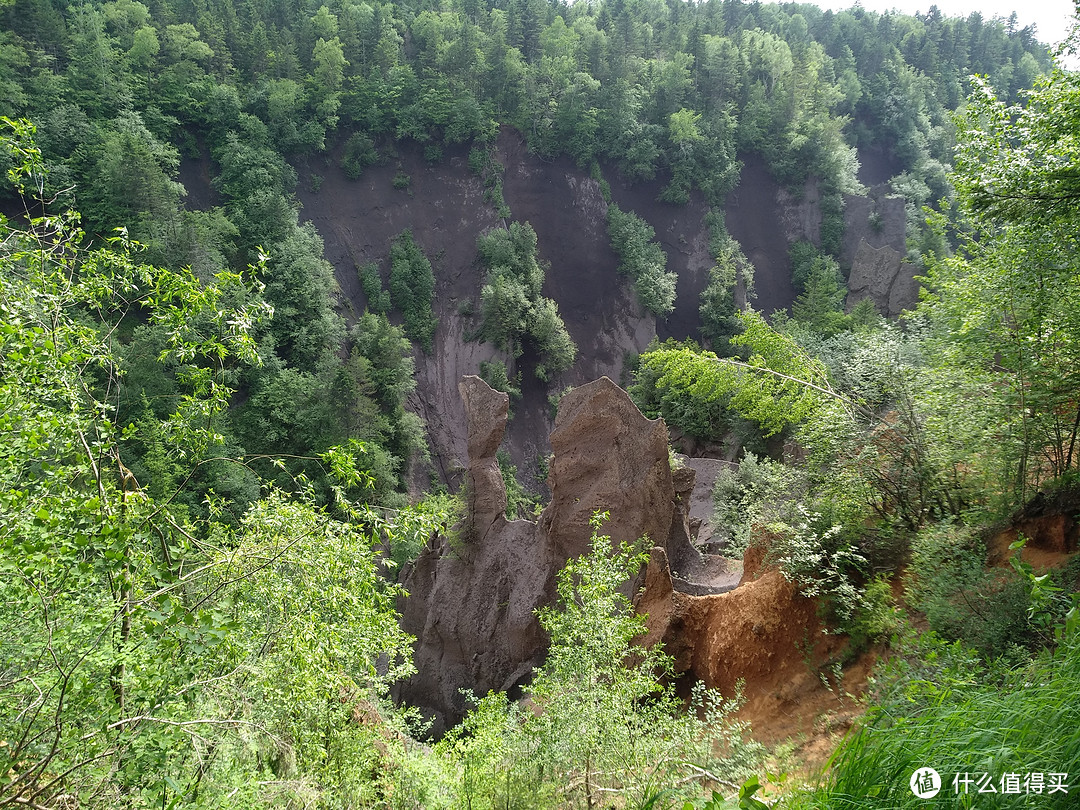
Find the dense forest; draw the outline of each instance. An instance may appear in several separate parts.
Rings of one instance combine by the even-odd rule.
[[[660,181],[659,199],[678,207],[697,197],[709,208],[711,268],[695,341],[658,343],[626,364],[630,392],[641,409],[686,436],[738,444],[742,463],[716,482],[716,514],[732,557],[768,533],[770,559],[861,652],[875,644],[892,649],[868,714],[819,785],[786,794],[790,807],[906,806],[915,767],[1080,774],[1076,564],[1043,574],[1023,558],[1024,536],[1009,549],[1009,567],[987,568],[994,531],[1024,518],[1076,511],[1080,384],[1076,148],[1080,78],[1057,67],[1034,33],[1011,20],[821,11],[812,5],[673,0],[266,3],[11,0],[0,7],[0,94],[3,112],[0,373],[0,807],[703,807],[752,806],[764,752],[730,716],[733,698],[696,688],[688,704],[672,683],[666,653],[633,646],[643,626],[618,588],[644,564],[640,548],[613,551],[597,518],[593,554],[569,563],[540,618],[552,650],[530,685],[534,711],[499,694],[480,696],[466,721],[436,742],[389,688],[412,670],[411,640],[398,626],[399,571],[433,536],[453,534],[462,499],[437,478],[417,488],[430,440],[409,403],[417,362],[432,350],[437,263],[406,229],[385,246],[386,263],[336,269],[325,260],[322,236],[298,212],[298,177],[314,191],[331,172],[354,180],[416,148],[433,168],[460,151],[501,224],[477,240],[472,340],[494,345],[506,360],[475,369],[493,386],[520,396],[520,356],[554,401],[579,353],[545,285],[536,232],[506,205],[495,147],[500,130],[516,130],[543,161],[567,157],[600,184]],[[897,323],[867,305],[849,306],[839,257],[845,195],[861,193],[859,154],[878,156],[907,209],[907,258],[923,279],[922,300]],[[818,238],[791,245],[794,305],[767,318],[753,309],[753,270],[720,215],[749,155],[794,193],[815,181],[823,210]],[[606,232],[642,311],[661,320],[673,310],[676,282],[650,225],[607,196]],[[365,309],[343,306],[336,277],[358,273]],[[189,205],[180,172],[208,174],[203,201]],[[1039,806],[1068,806],[1067,791],[1046,791]]]

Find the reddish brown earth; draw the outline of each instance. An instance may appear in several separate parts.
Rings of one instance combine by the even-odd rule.
[[[1009,547],[1022,534],[1028,541],[1021,551],[1021,559],[1030,564],[1039,575],[1049,570],[1062,567],[1076,554],[1080,528],[1074,515],[1069,513],[1055,513],[1044,515],[1023,517],[1011,527],[999,533],[991,540],[989,557],[992,563],[1001,566],[1008,566],[1011,553]]]
[[[750,724],[752,737],[770,746],[789,744],[791,757],[804,774],[820,768],[862,710],[857,699],[864,692],[874,655],[863,655],[836,677],[837,666],[848,644],[844,637],[827,634],[818,616],[818,603],[803,596],[775,569],[760,570],[764,550],[757,546],[746,554],[742,584],[731,592],[696,597],[674,589],[663,549],[654,549],[637,608],[649,616],[646,643],[663,642],[668,653],[675,657],[675,670],[693,681],[699,681],[729,697],[740,693],[745,701],[736,716]]]

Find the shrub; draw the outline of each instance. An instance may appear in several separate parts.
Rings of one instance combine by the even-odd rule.
[[[443,151],[441,146],[437,144],[430,144],[424,147],[424,158],[427,163],[432,164],[437,164],[443,160]]]
[[[796,518],[795,504],[805,496],[808,481],[799,471],[782,463],[748,452],[736,468],[725,467],[720,470],[715,480],[713,492],[714,516],[714,537],[724,544],[725,553],[735,556],[742,554],[750,544],[754,527],[782,521],[789,522]]]
[[[675,301],[677,274],[666,271],[666,256],[658,243],[654,241],[655,231],[649,224],[631,212],[622,212],[615,203],[608,206],[608,230],[612,248],[620,257],[619,271],[633,279],[639,301],[646,310],[659,317],[665,317],[673,311]]]
[[[763,752],[761,746],[742,738],[746,727],[728,717],[736,704],[700,687],[695,688],[687,711],[671,684],[664,685],[659,678],[671,673],[672,660],[657,647],[643,648],[634,643],[644,630],[644,617],[635,614],[630,600],[619,591],[639,570],[647,556],[625,546],[613,550],[611,539],[598,533],[604,515],[596,515],[590,554],[568,562],[558,577],[556,603],[540,611],[540,622],[551,638],[550,654],[531,684],[532,711],[525,711],[494,692],[481,700],[462,726],[452,731],[436,748],[457,775],[453,789],[461,806],[526,808],[596,806],[600,797],[619,806],[640,807],[662,788],[672,800],[701,796],[705,778],[738,779],[748,774]]]
[[[773,536],[767,559],[777,565],[787,579],[797,586],[805,596],[821,598],[833,621],[846,630],[866,607],[864,595],[857,584],[865,575],[866,559],[849,543],[845,541],[843,529],[840,525],[829,525],[821,514],[810,511],[800,504],[797,508],[802,517],[792,525],[782,523],[770,524],[769,528]]]
[[[496,455],[506,492],[507,504],[505,515],[508,520],[516,520],[522,513],[529,514],[536,510],[537,502],[525,489],[517,479],[517,467],[512,463],[508,451],[499,448]]]
[[[373,140],[363,133],[355,132],[346,142],[343,152],[341,164],[343,170],[348,178],[354,180],[359,178],[365,168],[374,164],[378,161],[379,156]]]
[[[754,288],[754,268],[735,241],[723,234],[725,238],[711,242],[719,242],[714,251],[715,262],[709,271],[709,283],[701,295],[700,313],[702,334],[718,353],[727,353],[729,339],[741,331],[741,325],[735,316],[737,309],[736,294],[740,287],[744,290],[747,298],[752,297]]]
[[[923,529],[913,540],[909,597],[913,606],[924,613],[931,628],[948,641],[960,640],[988,658],[994,658],[1022,646],[1031,646],[1036,639],[1028,620],[1029,599],[1026,584],[1013,570],[997,568],[986,569],[987,553],[985,543],[974,529],[955,523],[940,523]]]
[[[497,228],[479,237],[477,245],[480,260],[487,272],[480,300],[481,323],[478,332],[480,337],[516,358],[524,354],[524,340],[530,340],[540,357],[534,372],[544,382],[573,365],[577,350],[559,314],[555,302],[540,295],[545,274],[536,254],[537,241],[535,233],[529,224],[515,222],[505,229]]]
[[[385,290],[376,264],[372,262],[364,265],[357,270],[362,290],[367,301],[369,310],[378,314],[385,314],[391,309],[391,302],[389,292]]]
[[[479,375],[492,389],[506,393],[513,399],[521,399],[520,378],[520,372],[511,380],[506,365],[500,360],[494,359],[490,361],[481,361],[479,365]]]

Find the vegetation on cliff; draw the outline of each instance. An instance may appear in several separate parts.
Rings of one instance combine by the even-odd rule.
[[[3,220],[0,224],[0,617],[0,806],[179,807],[596,805],[601,795],[653,807],[746,773],[758,751],[716,714],[679,713],[661,652],[631,646],[640,625],[614,590],[636,558],[597,555],[573,562],[560,580],[560,605],[543,613],[553,653],[533,683],[536,713],[488,695],[461,729],[432,751],[414,741],[424,730],[388,702],[389,685],[411,669],[410,642],[397,623],[394,569],[454,521],[452,498],[406,502],[406,467],[425,453],[424,426],[404,406],[415,385],[413,344],[432,347],[438,252],[404,234],[387,247],[388,291],[375,265],[358,271],[369,310],[347,313],[316,227],[299,219],[295,197],[298,169],[314,191],[329,170],[354,178],[416,143],[432,166],[464,144],[495,215],[510,218],[491,151],[499,126],[515,127],[543,159],[567,154],[597,177],[660,181],[660,199],[678,205],[697,195],[718,210],[739,173],[738,153],[760,153],[774,176],[795,192],[817,178],[825,215],[791,317],[766,321],[736,305],[752,275],[719,222],[713,227],[715,270],[701,310],[714,355],[670,345],[643,357],[635,386],[643,405],[701,437],[738,429],[748,446],[776,432],[806,451],[801,467],[761,460],[724,482],[722,504],[745,539],[756,520],[772,523],[775,561],[803,588],[822,597],[837,625],[868,641],[896,626],[882,574],[910,556],[919,585],[911,597],[937,631],[1003,663],[960,662],[950,691],[905,693],[910,715],[885,707],[843,757],[824,796],[868,796],[897,763],[859,775],[876,743],[917,725],[924,740],[950,740],[920,710],[955,703],[949,723],[972,723],[972,695],[1019,714],[1053,704],[1076,678],[1069,579],[1045,581],[1019,564],[1004,585],[978,579],[986,556],[973,528],[1032,501],[1069,495],[1078,465],[1076,204],[1076,76],[1060,73],[1024,92],[1051,63],[1030,32],[983,20],[821,11],[806,5],[504,2],[271,4],[12,1],[0,8],[0,95],[5,105]],[[844,313],[837,265],[844,193],[858,189],[856,147],[882,154],[909,206],[909,254],[926,271],[927,297],[902,329],[864,310]],[[488,276],[475,295],[483,338],[515,358],[534,351],[538,378],[552,380],[573,365],[576,348],[545,285],[535,232],[514,221],[483,236],[476,253]],[[670,311],[676,287],[647,224],[611,205],[612,237],[645,307],[659,317]],[[1027,769],[1075,763],[1075,739],[1036,750],[1023,738]],[[971,587],[983,588],[990,621],[958,608]],[[1030,705],[1009,701],[1010,686],[1037,678]],[[181,167],[200,182],[201,199],[186,207]],[[413,194],[413,179],[399,171],[393,194]],[[490,366],[490,376],[512,389],[518,376]],[[915,668],[896,676],[901,686],[925,680]],[[920,206],[938,209],[926,227]]]
[[[863,643],[900,629],[880,577],[906,565],[906,603],[925,617],[933,633],[903,637],[873,696],[878,705],[843,747],[820,789],[789,797],[793,807],[916,806],[919,801],[906,781],[917,768],[930,766],[972,782],[942,786],[961,804],[990,778],[1000,806],[1027,806],[1033,793],[1049,806],[1068,806],[1067,776],[1080,754],[1075,734],[1045,735],[1040,715],[1069,718],[1068,690],[1075,690],[1080,581],[1075,561],[1056,573],[1037,573],[1020,555],[1029,537],[995,550],[989,541],[1006,525],[1047,504],[1074,517],[1077,509],[1077,440],[1080,417],[1076,356],[1079,260],[1071,233],[1078,213],[1068,162],[1078,125],[1070,111],[1080,92],[1076,73],[1057,72],[1036,84],[1022,105],[1005,105],[985,82],[977,82],[964,114],[956,118],[959,160],[954,180],[963,217],[950,239],[958,250],[928,256],[923,298],[903,326],[875,322],[834,333],[795,315],[772,326],[744,315],[748,333],[730,342],[735,358],[722,358],[685,346],[660,346],[641,357],[636,392],[643,405],[697,431],[718,423],[706,415],[720,407],[756,420],[765,431],[785,430],[801,451],[799,463],[757,460],[720,478],[716,494],[719,513],[738,523],[731,539],[748,539],[752,525],[767,526],[772,541],[769,556],[804,592],[822,597],[836,625]],[[1051,795],[1041,784],[1052,773],[1059,786]],[[988,570],[994,553],[1012,565]],[[934,227],[945,230],[944,217],[934,215]]]

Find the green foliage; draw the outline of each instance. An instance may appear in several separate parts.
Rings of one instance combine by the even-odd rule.
[[[159,433],[164,454],[193,466],[221,440],[212,430],[229,397],[220,372],[234,362],[258,362],[251,331],[268,312],[260,300],[249,304],[237,291],[257,289],[240,276],[223,272],[208,286],[191,276],[141,264],[134,258],[139,246],[120,235],[101,248],[86,248],[72,213],[31,220],[27,231],[3,230],[0,348],[5,358],[0,386],[0,429],[7,438],[0,461],[0,522],[5,527],[0,555],[5,669],[0,712],[3,772],[0,795],[9,802],[52,803],[62,794],[110,801],[124,791],[137,802],[166,792],[164,780],[183,756],[170,751],[189,739],[183,725],[158,721],[185,707],[177,692],[191,678],[199,660],[221,642],[229,623],[220,605],[172,599],[186,584],[183,560],[199,558],[199,545],[163,502],[153,502],[120,459],[118,440],[134,429],[116,423],[110,402],[125,372],[107,337],[123,320],[136,314],[169,335],[161,353],[178,363],[178,403]],[[22,188],[38,174],[38,152],[29,140],[33,127],[13,126],[19,162],[11,177]]]
[[[738,557],[750,546],[756,531],[776,522],[793,523],[797,515],[795,507],[809,492],[805,473],[785,464],[747,452],[736,467],[724,466],[717,474],[713,491],[715,521],[714,538],[723,544],[723,554]]]
[[[416,455],[425,457],[428,453],[423,422],[404,408],[405,401],[416,385],[415,366],[411,346],[402,329],[390,323],[384,315],[365,313],[352,329],[350,335],[354,348],[347,366],[348,376],[339,378],[344,384],[342,399],[352,410],[348,412],[351,434],[385,443],[387,448],[397,459],[406,460]],[[376,405],[375,414],[370,416],[365,413],[364,398],[370,398]],[[365,433],[377,430],[386,433]]]
[[[354,132],[347,140],[343,149],[341,161],[342,168],[348,178],[352,180],[357,180],[366,168],[378,162],[379,155],[374,142],[371,138],[362,132]]]
[[[391,519],[379,523],[386,542],[389,546],[390,564],[400,572],[406,563],[414,561],[427,544],[438,536],[448,536],[452,528],[464,516],[464,504],[459,496],[443,494],[429,494],[415,504],[399,509]]]
[[[541,359],[534,368],[535,375],[543,382],[550,382],[552,377],[571,367],[577,355],[577,349],[559,314],[557,304],[551,299],[542,296],[536,301],[532,314],[529,330]]]
[[[795,342],[772,329],[756,312],[748,311],[737,315],[744,332],[729,341],[733,346],[746,347],[751,354],[747,361],[718,357],[710,352],[698,352],[689,347],[664,347],[642,354],[637,376],[655,375],[655,385],[664,399],[680,398],[686,401],[684,408],[707,409],[729,408],[745,418],[758,422],[766,436],[775,434],[785,427],[812,418],[821,408],[826,399],[838,400],[845,410],[852,405],[831,388],[823,365],[805,353]]]
[[[1028,598],[1024,583],[1007,569],[987,569],[986,545],[972,528],[954,524],[927,526],[912,542],[909,595],[912,605],[925,614],[930,627],[943,638],[950,641],[959,640],[989,659],[995,658],[1032,644],[1034,640],[1027,618]]]
[[[487,271],[484,285],[481,290],[480,312],[482,321],[479,331],[479,337],[517,358],[524,354],[524,340],[530,340],[539,356],[534,372],[539,379],[546,382],[571,366],[576,356],[577,349],[563,323],[555,302],[541,295],[544,273],[537,256],[536,234],[528,223],[513,222],[508,229],[497,228],[479,237],[477,244],[480,261]]]
[[[820,236],[822,252],[831,256],[840,256],[845,225],[843,196],[837,189],[828,189],[822,194],[821,201],[822,220],[820,228]],[[850,172],[850,178],[854,180],[854,173]],[[847,189],[845,193],[851,193],[852,189]]]
[[[559,575],[557,603],[540,611],[541,623],[552,638],[547,663],[535,675],[531,689],[532,712],[507,703],[505,696],[493,694],[481,700],[465,722],[438,744],[437,752],[455,764],[459,779],[454,786],[460,805],[478,807],[523,807],[590,806],[602,796],[617,796],[631,806],[641,806],[665,786],[673,799],[698,795],[702,779],[736,779],[747,775],[762,753],[758,745],[742,740],[743,727],[725,716],[734,706],[698,687],[686,712],[671,686],[662,686],[657,675],[670,669],[670,660],[656,647],[645,649],[633,644],[645,627],[620,589],[647,558],[624,547],[613,553],[610,539],[597,532],[604,515],[596,516],[591,554],[569,562]]]
[[[187,478],[213,464],[244,467],[246,459],[220,456],[225,438],[214,430],[225,418],[234,366],[259,363],[253,333],[270,314],[256,281],[223,271],[209,283],[137,261],[138,245],[119,235],[105,247],[87,248],[72,215],[32,219],[26,232],[4,228],[0,267],[1,349],[6,360],[0,378],[0,428],[7,439],[0,454],[0,616],[8,630],[0,644],[5,666],[0,701],[0,801],[40,806],[74,802],[89,807],[223,806],[272,807],[315,801],[329,807],[350,807],[375,801],[388,766],[381,704],[390,683],[411,672],[411,639],[400,630],[395,609],[400,590],[378,575],[375,546],[383,538],[403,538],[405,546],[417,545],[452,519],[444,504],[423,505],[390,519],[349,501],[349,492],[377,489],[377,471],[365,456],[378,449],[354,441],[321,455],[333,484],[335,516],[301,496],[292,498],[272,488],[237,520],[226,514],[238,504],[207,491],[205,517],[189,517],[176,501]],[[173,378],[163,383],[174,402],[163,405],[125,391],[132,359],[151,349]],[[146,469],[169,470],[168,479],[144,487],[121,458],[125,447],[149,427]],[[20,185],[35,177],[37,152],[25,139],[33,130],[16,126]],[[118,351],[114,337],[133,319],[142,321],[134,352]],[[115,402],[138,401],[143,411],[138,425],[122,422]]]
[[[744,781],[740,787],[738,797],[738,807],[742,810],[765,810],[769,806],[764,802],[754,798],[754,794],[763,787],[760,783],[757,776],[755,775]],[[719,796],[714,792],[710,805],[714,804],[719,807]],[[712,810],[711,806],[707,810]]]
[[[843,526],[829,523],[821,514],[813,512],[799,505],[800,518],[792,524],[770,524],[770,540],[768,559],[779,567],[786,578],[797,586],[804,595],[821,599],[832,619],[841,627],[847,627],[864,608],[864,595],[855,584],[866,575],[866,560],[844,535]]]
[[[737,243],[724,232],[718,238],[714,238],[711,245],[715,258],[715,263],[709,270],[709,282],[701,295],[701,304],[699,308],[702,335],[719,354],[727,354],[728,342],[742,328],[736,316],[740,306],[754,297],[754,268]]]
[[[482,361],[479,365],[479,376],[494,390],[501,391],[510,395],[512,400],[521,399],[520,372],[511,379],[505,364],[501,360],[495,359],[490,361]]]
[[[504,449],[498,449],[496,456],[504,486],[506,491],[507,503],[505,515],[508,520],[514,520],[524,517],[532,516],[539,506],[537,499],[529,494],[518,480],[516,466],[512,463],[509,453]]]
[[[1028,599],[1027,618],[1032,629],[1044,645],[1060,642],[1065,634],[1073,632],[1080,624],[1080,593],[1075,590],[1080,581],[1076,575],[1077,565],[1072,562],[1059,570],[1036,574],[1033,566],[1022,557],[1022,551],[1029,540],[1021,533],[1008,549],[1014,554],[1010,559],[1011,566],[1026,587]]]
[[[161,225],[173,221],[179,217],[178,206],[183,187],[173,179],[179,165],[179,154],[175,148],[154,136],[138,113],[127,112],[120,115],[101,135],[101,140],[94,150],[95,160],[89,175],[91,194],[82,202],[90,228],[103,233],[118,227],[129,226],[140,239],[151,231],[151,223]]]
[[[674,309],[675,291],[677,275],[666,270],[667,259],[660,245],[652,240],[656,233],[651,226],[632,212],[623,212],[613,203],[608,206],[608,231],[613,250],[620,256],[619,272],[629,276],[634,282],[639,302],[649,312],[659,317],[666,317]]]
[[[403,317],[405,333],[408,337],[421,345],[427,353],[431,351],[433,338],[438,322],[432,308],[435,291],[435,279],[431,264],[415,242],[410,230],[404,230],[391,244],[389,288],[390,300]]]
[[[975,78],[964,114],[958,118],[956,179],[958,191],[972,210],[988,220],[1049,224],[1071,219],[1077,207],[1076,145],[1073,136],[1080,126],[1075,107],[1080,85],[1075,74],[1057,71],[1037,82],[1027,94],[1026,105],[1008,106],[998,98],[991,83],[984,78]]]
[[[506,203],[503,195],[502,178],[504,167],[497,161],[493,148],[485,148],[475,147],[469,151],[468,164],[471,171],[480,177],[484,185],[484,199],[493,205],[498,215],[503,218],[507,218],[511,216],[510,210]]]
[[[73,239],[71,219],[50,214],[25,235],[3,234],[3,455],[3,662],[1,739],[22,746],[0,769],[0,799],[49,806],[351,806],[405,795],[409,762],[434,783],[443,769],[384,727],[371,694],[381,677],[353,613],[394,646],[388,590],[370,576],[368,544],[390,536],[349,500],[392,501],[405,457],[424,450],[422,426],[401,405],[413,379],[409,342],[383,316],[366,314],[349,336],[334,309],[335,283],[315,229],[298,224],[291,165],[345,138],[342,166],[352,176],[377,159],[375,144],[413,138],[430,158],[472,138],[487,157],[484,189],[499,214],[508,215],[491,146],[500,123],[514,126],[546,160],[565,153],[587,167],[605,158],[630,182],[663,174],[665,200],[686,201],[695,188],[716,208],[737,175],[736,148],[760,152],[775,175],[797,191],[815,175],[825,203],[822,244],[835,251],[841,232],[841,192],[856,189],[854,144],[889,156],[901,171],[893,185],[907,197],[913,259],[930,257],[933,292],[912,332],[926,337],[927,371],[889,377],[892,343],[842,332],[818,344],[837,390],[897,416],[860,448],[846,402],[825,392],[819,409],[787,392],[760,391],[744,403],[756,416],[800,404],[811,508],[848,533],[867,502],[895,537],[934,518],[993,501],[1006,508],[1076,468],[1075,264],[1071,240],[1076,79],[1064,73],[1039,86],[1026,108],[1004,108],[979,84],[960,130],[960,194],[983,241],[946,260],[946,230],[922,226],[921,206],[941,199],[949,217],[952,135],[945,111],[959,106],[964,76],[983,73],[1010,105],[1050,61],[1029,31],[983,20],[757,5],[719,14],[711,3],[672,10],[662,4],[411,8],[392,4],[307,6],[159,3],[45,4],[0,3],[0,99],[40,124],[42,152],[21,141],[3,161],[25,193],[63,205],[77,188],[98,247]],[[493,338],[516,350],[536,340],[542,376],[553,376],[573,362],[573,343],[525,272],[499,290]],[[655,386],[665,368],[643,367],[653,401],[706,433],[734,423],[687,389]],[[177,167],[182,154],[194,178],[209,170],[223,208],[182,212]],[[522,767],[495,798],[548,796],[590,782],[579,764],[543,789]],[[321,508],[273,493],[260,503],[263,467],[282,487],[320,499],[358,524],[333,523]],[[661,311],[674,287],[663,263],[640,299]],[[1057,594],[1017,571],[1029,608]],[[286,446],[304,458],[275,462],[250,456]],[[478,758],[471,775],[483,781],[501,754]],[[779,375],[830,388],[780,361]],[[522,747],[506,749],[521,762],[549,761]],[[814,339],[791,323],[787,338],[807,347]],[[265,290],[244,279],[248,263],[259,266]],[[726,287],[713,301],[716,318],[727,319]],[[447,797],[429,790],[416,804],[435,807]],[[760,388],[767,372],[744,369]],[[115,225],[129,238],[106,242]],[[772,367],[774,352],[752,349]],[[137,260],[133,238],[149,246]],[[334,478],[352,467],[349,486]]]
[[[1069,773],[1080,756],[1080,736],[1077,732],[1076,678],[1080,677],[1080,647],[1074,634],[1067,635],[1057,649],[1013,670],[997,666],[989,670],[959,644],[948,645],[930,633],[909,636],[883,676],[886,687],[876,697],[879,704],[835,756],[825,784],[815,790],[791,796],[785,806],[797,808],[923,807],[927,801],[916,797],[909,787],[909,778],[918,768],[933,767],[942,775],[942,796],[954,797],[958,807],[976,801],[978,784],[970,783],[965,800],[963,775],[980,780],[985,772],[998,790],[993,806],[1028,807],[1034,794],[1003,794],[1000,780],[1007,774],[1017,774],[1022,792],[1027,773],[1042,773],[1048,786],[1051,773]],[[1073,801],[1065,791],[1048,792],[1038,796],[1039,806],[1065,809]],[[953,777],[958,777],[959,796],[953,792]],[[1047,735],[1047,722],[1059,731]]]
[[[275,790],[259,791],[247,799],[253,806],[274,806],[306,796],[321,796],[328,806],[347,807],[370,802],[376,796],[382,765],[378,751],[379,729],[356,720],[366,712],[378,718],[376,706],[391,682],[411,672],[410,639],[398,627],[394,606],[399,589],[378,578],[373,545],[378,535],[332,519],[309,506],[272,495],[248,512],[238,537],[205,584],[206,595],[224,587],[235,631],[228,635],[214,664],[227,675],[202,690],[194,709],[212,718],[235,710],[236,695],[247,695],[246,733],[211,736],[224,753],[210,762],[200,789],[219,796],[249,783],[250,775],[266,768],[283,782]]]
[[[887,642],[902,630],[903,615],[894,600],[890,576],[883,574],[875,577],[865,584],[860,601],[859,609],[845,628],[849,635],[853,650],[864,650],[872,643]]]
[[[822,257],[814,261],[809,270],[803,286],[803,291],[796,299],[792,307],[792,316],[795,321],[806,324],[809,328],[825,337],[829,337],[852,327],[852,319],[844,313],[843,309],[846,290],[843,285],[839,267],[833,258]]]
[[[318,363],[326,353],[335,351],[340,345],[345,333],[343,320],[333,309],[330,296],[336,289],[333,267],[323,257],[324,243],[309,223],[297,228],[294,223],[288,234],[270,250],[265,272],[266,298],[274,306],[275,316],[270,328],[276,354],[295,368],[309,368]]]
[[[967,116],[958,121],[959,160],[956,178],[961,201],[973,221],[959,233],[961,251],[929,260],[928,293],[919,309],[931,329],[928,342],[935,365],[987,393],[984,409],[998,426],[974,452],[1001,476],[993,488],[1004,493],[1006,508],[1021,504],[1045,482],[1063,476],[1077,464],[1078,405],[1075,395],[1080,358],[1076,356],[1077,312],[1077,248],[1068,228],[1075,211],[1068,195],[1070,170],[1060,169],[1056,161],[1069,156],[1076,126],[1067,110],[1079,92],[1068,74],[1056,74],[1033,92],[1027,109],[1010,109],[994,99],[987,84],[976,84]],[[937,228],[945,230],[941,217],[935,218]]]
[[[389,292],[384,287],[377,265],[373,261],[358,268],[358,273],[362,290],[368,303],[368,309],[372,312],[386,315],[390,310],[392,305]]]

